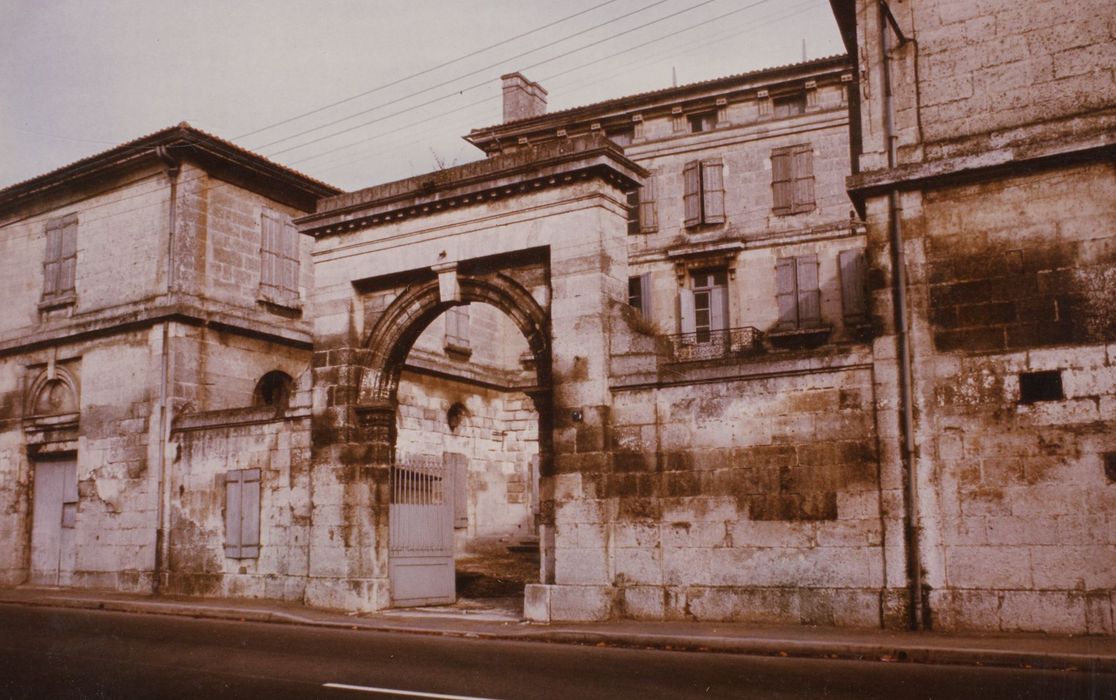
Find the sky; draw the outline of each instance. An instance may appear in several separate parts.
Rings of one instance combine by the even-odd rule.
[[[212,0],[0,0],[0,187],[8,186],[135,138],[184,121],[343,189],[357,189],[475,160],[483,154],[460,138],[472,129],[501,122],[500,74],[518,70],[547,88],[552,111],[658,88],[844,52],[827,0],[239,0],[235,2]]]

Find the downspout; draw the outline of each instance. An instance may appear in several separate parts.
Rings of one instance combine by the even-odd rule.
[[[898,187],[892,187],[888,194],[888,223],[893,271],[893,291],[894,321],[896,325],[899,366],[901,453],[905,507],[904,512],[904,531],[909,592],[908,627],[915,631],[927,626],[928,611],[924,603],[920,541],[917,478],[915,471],[915,461],[911,358],[906,274],[901,217],[902,211]],[[898,161],[898,139],[895,126],[895,101],[890,64],[892,49],[892,37],[889,27],[900,37],[900,47],[906,42],[885,0],[879,0],[879,23],[882,52],[882,68],[885,103],[884,122],[888,168],[895,169]]]
[[[169,386],[171,354],[169,349],[170,321],[163,321],[161,331],[161,360],[159,394],[159,434],[158,465],[158,523],[156,533],[156,555],[154,569],[154,590],[156,594],[163,592],[169,557],[169,524],[170,502],[169,480],[167,476],[167,451],[170,443]],[[157,146],[154,154],[163,162],[170,185],[167,248],[166,296],[169,298],[176,288],[173,254],[176,222],[177,196],[177,181],[181,163],[170,154],[165,146]]]

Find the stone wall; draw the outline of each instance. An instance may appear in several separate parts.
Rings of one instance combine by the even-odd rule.
[[[1110,226],[1116,215],[1116,181],[1111,163],[1068,167],[926,192],[921,198],[909,197],[905,225],[921,265],[912,269],[911,282],[923,316],[916,354],[916,380],[920,387],[923,460],[933,465],[935,496],[926,515],[934,530],[929,539],[932,608],[938,625],[950,627],[1113,633],[1113,598],[1116,593],[1116,541],[1111,522],[1116,502],[1116,484],[1105,472],[1105,455],[1116,451],[1116,368],[1113,351],[1116,333],[1116,234]],[[1054,371],[1061,381],[1061,395],[1032,402],[1021,390],[1021,375]]]
[[[171,533],[167,592],[175,594],[301,600],[305,587],[308,568],[311,497],[309,489],[309,413],[297,400],[295,406],[277,417],[274,410],[225,410],[188,415],[178,420],[172,441],[177,448],[170,488],[175,495],[170,515]],[[225,475],[232,470],[260,469],[260,544],[258,557],[236,558],[226,556],[226,496]]]

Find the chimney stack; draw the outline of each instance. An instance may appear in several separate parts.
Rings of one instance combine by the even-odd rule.
[[[530,81],[518,71],[501,76],[503,87],[503,119],[504,123],[531,117],[540,116],[546,113],[547,93],[538,83]]]

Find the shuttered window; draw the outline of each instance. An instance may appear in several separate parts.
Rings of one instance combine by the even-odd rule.
[[[773,205],[774,213],[778,215],[788,215],[808,212],[815,208],[814,176],[812,159],[813,150],[811,145],[806,144],[774,149],[771,155],[772,173]]]
[[[266,300],[283,305],[290,305],[298,301],[299,249],[298,232],[289,216],[276,211],[264,208],[261,215],[261,294]]]
[[[638,310],[644,318],[650,319],[651,308],[650,307],[651,298],[650,279],[650,273],[646,273],[642,275],[630,277],[628,282],[629,304]]]
[[[46,225],[46,247],[43,264],[43,302],[49,302],[67,300],[73,297],[75,290],[76,259],[77,255],[76,240],[78,220],[76,214],[48,221]]]
[[[657,199],[657,177],[653,174],[646,179],[638,196],[638,220],[640,233],[651,233],[658,230]]]
[[[717,333],[726,329],[728,324],[727,291],[727,276],[724,270],[695,271],[691,277],[692,289],[680,289],[679,296],[680,326],[682,334],[694,334],[683,338],[683,342],[693,342],[704,343],[716,338]]]
[[[445,336],[445,345],[448,350],[459,352],[466,352],[471,349],[470,336],[470,314],[468,305],[454,306],[445,312],[446,331]]]
[[[778,330],[792,330],[821,326],[820,297],[817,256],[813,255],[791,258],[782,258],[777,261],[776,273],[777,300],[779,315]]]
[[[226,534],[225,555],[231,558],[254,558],[259,556],[260,542],[260,469],[247,469],[227,472],[225,476],[225,516]]]
[[[725,223],[725,199],[722,161],[718,159],[711,160],[690,162],[684,166],[683,174],[684,184],[684,226],[691,227],[707,224]]]
[[[867,318],[867,297],[865,288],[866,274],[866,266],[865,251],[861,249],[841,251],[839,257],[839,263],[842,297],[843,316],[848,323],[857,323],[864,322]]]

